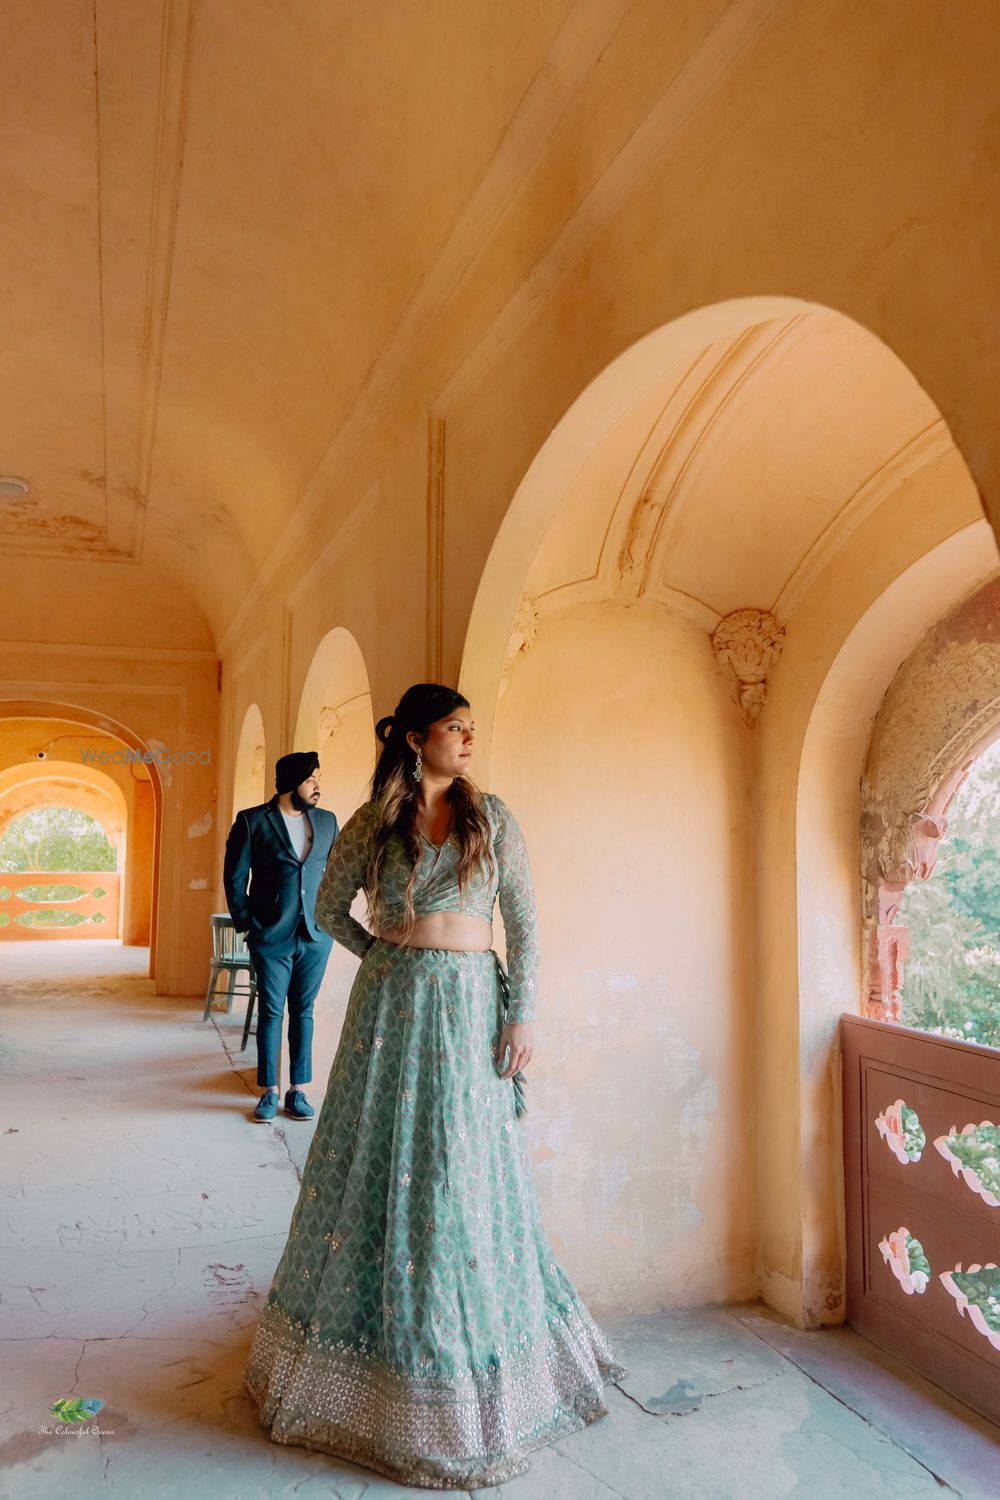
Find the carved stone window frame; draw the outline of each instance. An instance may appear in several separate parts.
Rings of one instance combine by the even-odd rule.
[[[864,1013],[880,1021],[901,1022],[903,967],[910,954],[908,929],[896,922],[906,888],[913,879],[927,880],[934,869],[952,801],[976,759],[1000,737],[1000,577],[994,577],[935,624],[896,672],[873,724],[861,784],[861,879],[865,968]]]

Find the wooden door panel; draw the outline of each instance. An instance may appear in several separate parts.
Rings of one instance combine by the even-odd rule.
[[[995,1422],[1000,1420],[1000,1182],[1000,1051],[846,1014],[841,1020],[847,1247],[847,1323]]]

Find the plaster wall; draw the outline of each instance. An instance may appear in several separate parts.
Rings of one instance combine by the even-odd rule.
[[[642,1310],[735,1300],[755,1294],[752,791],[748,737],[703,630],[654,606],[632,610],[596,602],[547,615],[529,649],[516,657],[497,716],[492,779],[518,818],[527,839],[539,910],[542,958],[530,1129],[534,1163],[555,1246],[599,1306]]]

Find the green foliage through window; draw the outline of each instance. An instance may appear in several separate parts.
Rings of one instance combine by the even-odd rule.
[[[59,885],[52,884],[48,885],[38,884],[22,887],[18,893],[21,900],[35,902],[52,902],[75,901],[88,894],[82,887],[65,884]]]
[[[910,929],[910,955],[903,966],[902,1023],[938,1034],[1000,1048],[1000,745],[998,741],[977,759],[948,809],[948,829],[940,844],[936,864],[928,881],[913,880],[907,885],[897,923]]]
[[[80,872],[117,870],[116,852],[100,823],[90,815],[70,807],[46,806],[29,810],[12,819],[0,837],[0,873],[18,873],[36,871],[59,871]]]
[[[44,909],[18,914],[14,920],[21,926],[35,928],[70,927],[88,922],[88,917],[81,913],[63,909]]]

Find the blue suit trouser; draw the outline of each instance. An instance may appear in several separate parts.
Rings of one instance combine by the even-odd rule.
[[[313,1004],[320,988],[332,945],[309,940],[304,922],[300,920],[292,946],[277,950],[257,947],[249,935],[247,940],[256,972],[258,1011],[257,1034],[257,1084],[262,1087],[277,1082],[285,999],[288,1003],[288,1038],[290,1062],[289,1088],[312,1081]]]

